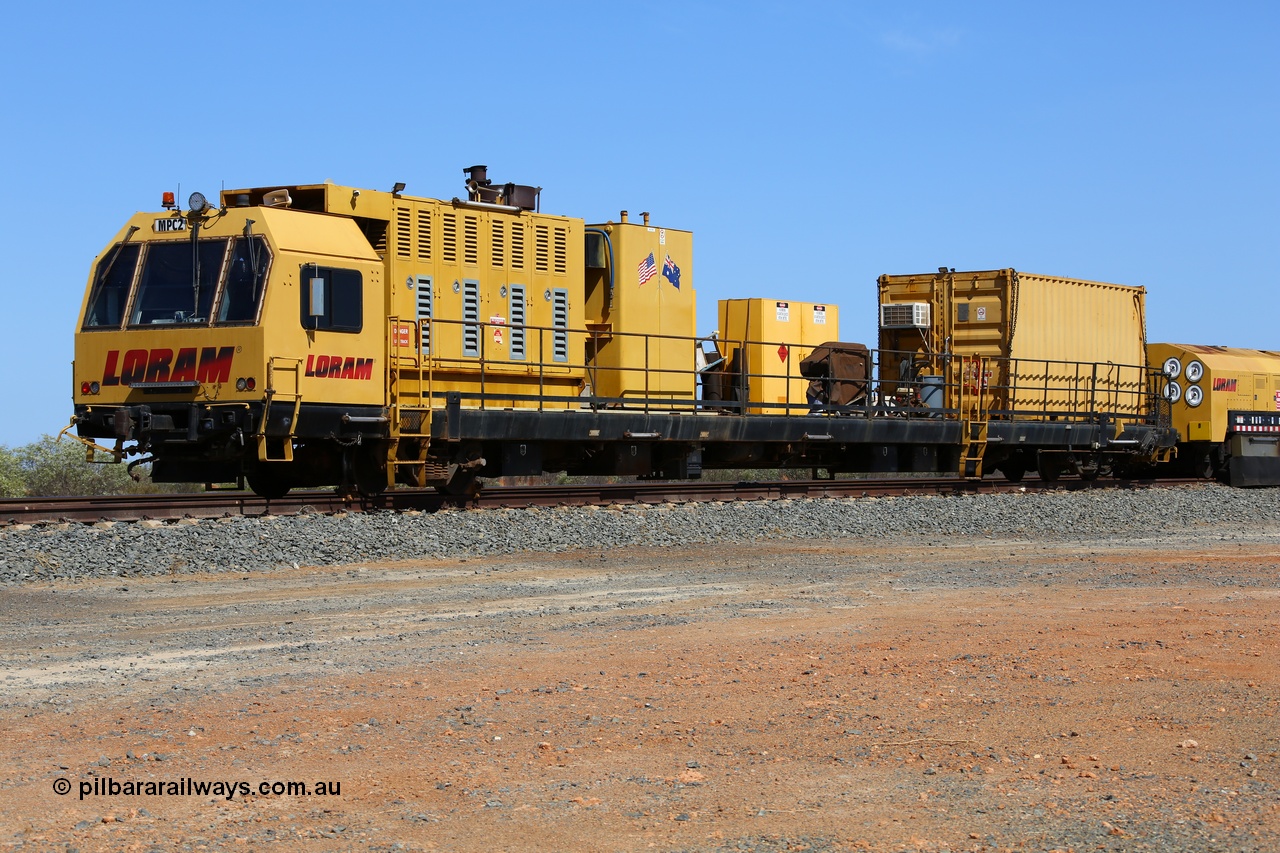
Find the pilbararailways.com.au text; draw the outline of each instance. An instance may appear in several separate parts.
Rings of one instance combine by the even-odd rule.
[[[176,780],[118,781],[111,776],[79,781],[79,800],[91,797],[144,796],[186,797],[191,796],[204,796],[221,797],[229,801],[237,796],[246,797],[255,794],[263,796],[341,796],[341,781],[318,781],[310,784],[300,781],[264,781],[254,784],[247,781],[231,780],[203,781],[188,777]],[[61,778],[54,780],[54,791],[61,795],[69,794],[71,787],[69,780]]]

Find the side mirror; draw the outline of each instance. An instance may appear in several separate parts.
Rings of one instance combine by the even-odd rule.
[[[321,277],[312,277],[310,280],[309,303],[309,312],[311,317],[320,317],[325,315],[325,279]]]

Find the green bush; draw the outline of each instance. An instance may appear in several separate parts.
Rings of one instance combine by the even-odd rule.
[[[45,435],[39,441],[16,448],[0,447],[0,495],[7,497],[38,496],[99,495],[158,492],[163,489],[151,483],[147,475],[149,466],[140,466],[135,470],[143,475],[139,481],[132,480],[125,464],[100,464],[87,462],[85,446],[68,438],[60,441],[54,436]]]
[[[21,466],[16,452],[7,447],[0,446],[0,497],[21,497],[27,494]]]

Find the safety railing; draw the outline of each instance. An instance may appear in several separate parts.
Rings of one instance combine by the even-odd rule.
[[[1142,365],[985,357],[979,361],[948,354],[922,360],[917,352],[884,352],[878,353],[877,374],[882,395],[897,405],[911,405],[912,397],[932,383],[942,383],[947,410],[961,394],[982,394],[990,420],[1089,421],[1167,423],[1168,405],[1161,397],[1162,379],[1159,370]]]
[[[996,358],[970,359],[942,354],[923,361],[919,352],[865,350],[865,366],[859,376],[803,375],[800,364],[813,348],[784,341],[735,340],[589,329],[439,319],[416,322],[389,318],[390,367],[396,371],[394,405],[439,408],[452,394],[465,406],[483,409],[623,409],[671,412],[713,412],[727,415],[838,416],[919,418],[959,416],[962,398],[980,397],[985,416],[991,420],[1097,421],[1153,423],[1167,417],[1168,405],[1161,400],[1159,372],[1140,365]],[[480,328],[478,356],[462,356],[463,328]],[[853,400],[835,404],[830,389],[839,381],[853,385]],[[521,358],[511,358],[511,332],[522,334]]]

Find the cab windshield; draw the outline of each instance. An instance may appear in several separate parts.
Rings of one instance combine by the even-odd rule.
[[[130,326],[171,325],[243,325],[257,322],[272,255],[263,236],[205,239],[196,241],[164,241],[118,244],[103,257],[89,300],[84,329],[119,328],[126,323]]]
[[[147,248],[129,325],[185,323],[207,325],[227,245],[226,239],[198,241],[194,247],[188,242],[152,243]]]

